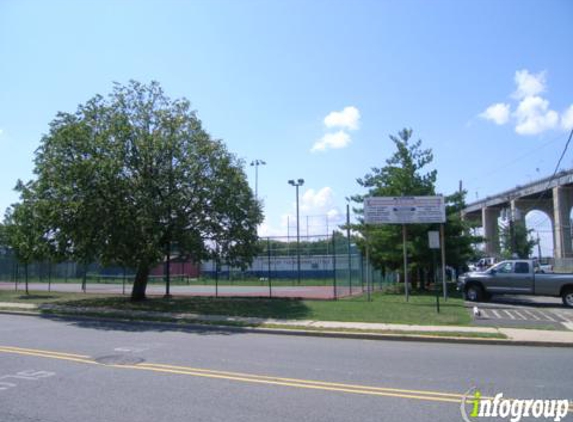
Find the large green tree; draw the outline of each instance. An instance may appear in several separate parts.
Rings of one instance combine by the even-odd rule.
[[[357,180],[359,185],[367,190],[366,194],[352,196],[352,200],[360,205],[353,210],[360,215],[363,211],[361,206],[365,197],[370,196],[395,197],[402,196],[431,196],[436,195],[437,170],[429,168],[433,160],[432,150],[422,148],[422,140],[412,141],[412,129],[404,129],[395,136],[389,136],[396,150],[383,167],[373,169],[363,178]],[[402,270],[403,261],[402,242],[402,229],[400,225],[392,225],[366,226],[361,223],[354,227],[362,234],[363,239],[360,245],[364,250],[367,237],[368,239],[370,256],[374,266],[380,269]],[[447,220],[445,228],[447,264],[459,267],[473,254],[472,246],[478,239],[468,235],[469,227],[461,218],[461,211],[464,206],[465,193],[461,192],[445,197]],[[432,252],[429,248],[427,231],[439,229],[437,225],[423,224],[407,225],[407,251],[410,263],[410,269],[414,274],[413,280],[418,279],[417,274],[423,275],[432,265]]]
[[[29,185],[35,203],[42,204],[42,223],[43,235],[57,253],[73,257],[84,264],[97,259],[104,264],[112,263],[135,269],[136,275],[131,296],[132,300],[144,300],[149,270],[159,263],[172,244],[199,260],[216,255],[232,265],[247,265],[251,260],[257,244],[256,228],[262,220],[262,211],[249,186],[243,168],[245,164],[228,151],[222,141],[213,139],[205,130],[186,99],[170,100],[156,82],[147,85],[132,81],[126,85],[117,84],[107,98],[98,95],[79,107],[75,113],[59,113],[51,123],[49,133],[43,137],[35,158],[36,180]]]
[[[362,205],[364,198],[368,196],[394,197],[399,196],[428,196],[435,195],[436,170],[427,170],[427,166],[433,161],[433,152],[429,149],[422,149],[421,140],[412,141],[413,130],[404,128],[397,136],[390,135],[390,139],[394,145],[396,150],[392,156],[386,160],[386,166],[379,168],[372,168],[370,173],[357,180],[358,184],[363,188],[367,189],[367,195],[353,195],[352,200]],[[357,228],[364,238],[368,237],[370,257],[375,267],[382,269],[400,270],[402,263],[402,229],[400,225],[383,225],[366,228],[362,223]],[[424,266],[431,261],[431,255],[427,243],[427,237],[428,225],[409,225],[407,247],[409,257],[414,269]],[[362,208],[358,207],[353,210],[358,213],[362,213]]]

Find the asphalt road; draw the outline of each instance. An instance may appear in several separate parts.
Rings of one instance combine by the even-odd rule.
[[[479,388],[484,396],[503,392],[505,397],[573,399],[573,382],[570,369],[571,349],[350,340],[247,333],[232,330],[178,329],[166,325],[130,324],[31,317],[0,314],[0,422],[17,422],[234,421],[265,422],[288,421],[461,421],[460,395],[473,387]]]

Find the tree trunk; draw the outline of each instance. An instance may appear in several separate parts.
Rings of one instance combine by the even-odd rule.
[[[149,271],[149,266],[139,266],[137,270],[132,290],[131,298],[131,302],[142,301],[146,299],[146,294],[145,294],[148,281]]]

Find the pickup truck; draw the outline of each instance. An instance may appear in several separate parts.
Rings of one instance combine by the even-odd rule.
[[[472,301],[480,301],[487,300],[492,294],[533,295],[561,297],[565,306],[573,308],[573,274],[548,274],[543,272],[534,260],[508,260],[501,262],[482,272],[471,272],[463,274],[458,277],[458,290],[463,292],[466,299]]]

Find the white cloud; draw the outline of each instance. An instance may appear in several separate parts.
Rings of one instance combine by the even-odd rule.
[[[487,120],[490,120],[494,122],[498,125],[502,125],[508,122],[510,117],[510,105],[505,103],[496,103],[487,108],[484,112],[479,115],[481,117]]]
[[[311,212],[315,212],[319,214],[324,214],[334,205],[333,190],[329,187],[325,187],[317,191],[313,189],[307,189],[301,197],[300,208],[303,212],[309,213]]]
[[[569,130],[573,129],[573,104],[569,106],[569,107],[561,116],[561,127],[565,130]]]
[[[276,237],[285,236],[286,230],[286,223],[280,225],[278,228],[273,226],[269,221],[266,216],[262,224],[258,228],[258,235],[261,237]]]
[[[300,236],[322,236],[330,234],[342,224],[344,224],[345,216],[336,204],[334,191],[329,187],[325,187],[318,190],[310,188],[300,195]],[[265,220],[258,230],[259,236],[265,237],[270,236],[281,237],[286,240],[286,236],[290,235],[291,241],[296,235],[296,203],[294,200],[289,211],[281,216],[280,222],[275,226],[271,225],[269,221]]]
[[[327,128],[342,128],[350,130],[355,130],[359,128],[360,112],[356,107],[352,106],[348,106],[341,111],[334,111],[328,114],[324,119],[324,123]]]
[[[0,129],[0,136],[2,136],[4,132],[4,130],[2,129]]]
[[[305,191],[301,198],[300,207],[301,215],[309,215],[309,224],[308,233],[311,235],[321,235],[329,233],[339,225],[344,222],[344,216],[336,204],[334,191],[329,187],[324,187],[318,190],[310,189]],[[304,225],[301,220],[301,231]]]
[[[325,134],[322,138],[313,145],[311,152],[324,151],[328,149],[338,149],[346,147],[351,141],[350,136],[342,130],[334,133],[329,133]]]
[[[341,219],[343,217],[339,209],[337,208],[338,207],[330,209],[327,213],[327,215],[330,220],[337,221]]]
[[[329,187],[324,187],[317,190],[310,188],[301,193],[299,207],[300,205],[300,236],[323,236],[330,233],[345,222],[345,215],[336,204],[336,198],[333,189]],[[280,237],[286,239],[288,234],[292,240],[296,235],[296,201],[293,201],[288,212],[282,214],[279,222],[275,225],[266,219],[258,228],[258,234],[262,237]]]
[[[523,135],[534,135],[539,134],[547,130],[557,128],[559,121],[559,116],[557,112],[549,109],[549,101],[537,96],[527,96],[519,104],[514,114],[517,120],[515,129],[516,133]]]
[[[511,113],[511,105],[504,103],[494,103],[478,116],[493,122],[499,126],[510,122],[515,125],[515,132],[520,135],[537,135],[549,130],[561,129],[566,130],[573,128],[573,104],[560,115],[557,111],[551,109],[549,101],[540,94],[546,93],[546,71],[534,75],[526,69],[515,72],[514,78],[516,89],[511,96],[517,101],[515,112]]]
[[[514,80],[517,86],[516,90],[513,94],[513,97],[519,100],[527,98],[527,97],[536,96],[546,91],[546,72],[544,71],[535,75],[530,73],[527,69],[515,72]]]

